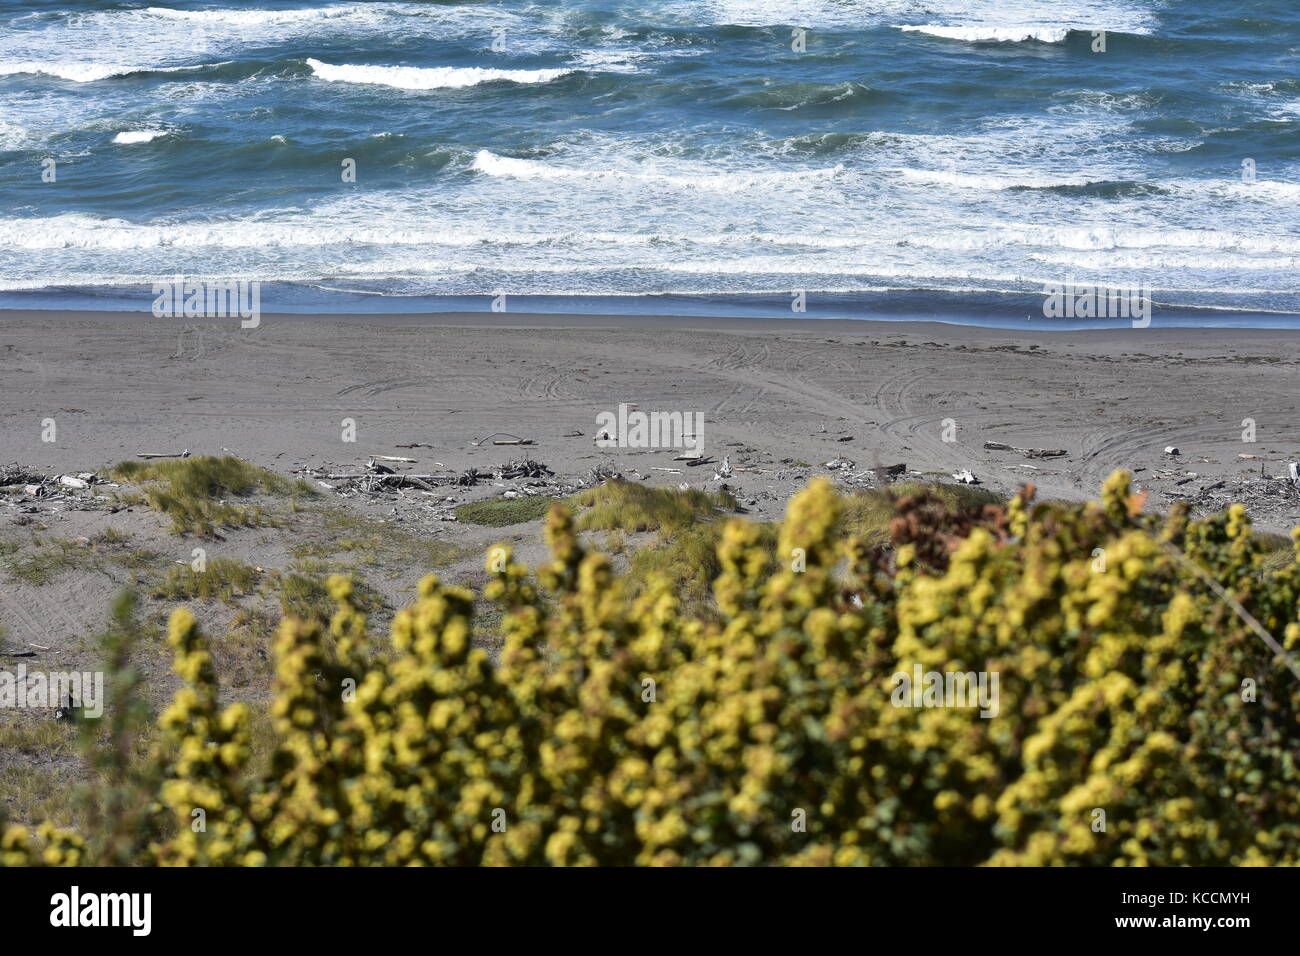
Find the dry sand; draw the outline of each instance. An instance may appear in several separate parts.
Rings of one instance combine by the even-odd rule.
[[[1294,334],[1270,331],[1137,329],[1066,333],[1011,332],[934,324],[845,321],[487,315],[309,317],[265,315],[259,328],[243,330],[233,321],[183,322],[128,314],[0,313],[0,458],[50,471],[95,470],[140,452],[234,453],[283,473],[307,466],[354,466],[370,454],[406,454],[453,469],[499,464],[511,450],[470,444],[498,430],[534,439],[529,454],[563,475],[580,475],[601,461],[642,470],[671,464],[669,452],[595,448],[596,414],[629,401],[645,411],[703,412],[706,452],[770,469],[786,458],[816,466],[841,455],[867,465],[905,463],[911,471],[943,474],[969,467],[987,487],[1004,492],[1031,478],[1045,495],[1084,499],[1115,468],[1143,469],[1157,505],[1227,477],[1285,473],[1285,461],[1300,455],[1300,415],[1294,387],[1300,344]],[[1293,498],[1257,508],[1260,525],[1280,531],[1300,520]],[[732,482],[764,511],[781,510],[762,495],[776,487],[769,475],[741,474]],[[1032,448],[1066,448],[1067,458],[1034,461],[981,447],[988,440]],[[1181,485],[1155,478],[1161,468],[1198,477]],[[57,443],[41,442],[41,422],[57,421]],[[356,444],[342,442],[342,420],[356,420]],[[1243,419],[1256,421],[1258,442],[1242,442]],[[395,446],[415,441],[433,445],[407,454]],[[955,442],[944,442],[944,420],[956,422]],[[1171,444],[1183,453],[1176,461],[1162,453]]]

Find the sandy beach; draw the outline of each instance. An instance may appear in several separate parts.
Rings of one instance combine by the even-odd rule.
[[[643,470],[670,465],[671,451],[595,447],[596,415],[629,402],[643,410],[704,414],[706,453],[767,472],[738,474],[732,484],[757,498],[760,512],[779,511],[790,477],[774,478],[781,466],[806,461],[808,474],[841,457],[865,467],[891,463],[936,478],[966,467],[992,491],[1011,491],[1031,479],[1045,496],[1085,499],[1114,468],[1134,469],[1156,505],[1226,479],[1209,500],[1231,500],[1233,478],[1281,473],[1300,450],[1295,376],[1300,344],[1286,331],[1152,329],[1077,333],[1020,333],[936,324],[845,321],[493,315],[387,316],[265,316],[255,330],[227,320],[184,322],[125,313],[0,313],[0,457],[51,472],[100,469],[142,452],[232,453],[280,472],[353,464],[415,442],[431,445],[409,454],[451,470],[497,465],[510,449],[472,444],[498,431],[533,440],[527,453],[562,476],[584,474],[600,462]],[[1285,531],[1300,515],[1293,501],[1259,509],[1260,526]],[[1065,449],[1065,457],[1042,459],[983,448],[986,440],[1029,449]],[[42,420],[57,423],[57,441],[42,442]],[[343,419],[356,421],[355,443],[343,442]],[[1242,441],[1245,419],[1254,420],[1256,442]]]

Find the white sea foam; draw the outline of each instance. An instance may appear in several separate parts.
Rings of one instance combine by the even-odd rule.
[[[1270,202],[1287,202],[1294,203],[1300,199],[1300,183],[1262,179],[1249,183],[1241,181],[1179,180],[1171,184],[1174,189],[1193,195],[1204,195],[1208,197],[1256,200]]]
[[[922,20],[954,26],[963,22],[1018,26],[1022,24],[1079,24],[1100,23],[1109,29],[1129,31],[1152,22],[1151,4],[1129,0],[783,0],[779,4],[769,0],[660,0],[656,5],[690,22],[760,26],[804,25],[853,29],[880,23],[891,24]]]
[[[148,143],[158,138],[168,135],[168,130],[151,129],[145,130],[122,131],[116,134],[113,139],[113,143],[125,145]]]
[[[1225,231],[1103,226],[1065,227],[1007,223],[999,226],[979,230],[935,232],[910,236],[906,243],[917,247],[956,251],[975,251],[1004,248],[1010,245],[1031,245],[1046,249],[1080,250],[1149,249],[1164,248],[1236,251],[1268,255],[1300,255],[1300,239],[1287,236],[1249,235]]]
[[[244,27],[256,27],[272,25],[297,24],[317,20],[365,15],[367,5],[343,4],[303,9],[275,10],[247,10],[213,9],[192,11],[158,7],[145,8],[144,13],[154,17],[177,20],[200,26],[225,25]],[[372,13],[391,9],[392,5],[378,4],[370,8]]]
[[[917,32],[941,38],[969,42],[1026,42],[1030,41],[1052,44],[1064,42],[1070,31],[1070,27],[1035,25],[992,25],[946,26],[934,24],[921,25],[903,25],[896,28],[905,32]]]
[[[595,72],[630,74],[640,72],[641,68],[638,64],[655,55],[645,51],[586,50],[575,53],[570,57],[570,61],[575,67]]]
[[[310,58],[306,61],[317,77],[329,81],[379,85],[412,90],[424,90],[446,88],[462,88],[490,82],[545,83],[572,73],[572,69],[551,69],[519,70],[465,67],[403,67],[337,64],[328,64]]]
[[[147,72],[169,73],[203,69],[223,64],[190,64],[170,67],[145,64],[129,64],[86,61],[0,61],[0,75],[41,74],[81,83],[92,82],[109,78]]]
[[[76,82],[91,82],[115,76],[127,75],[148,68],[118,64],[71,61],[0,61],[0,75],[41,74]]]
[[[1059,186],[1072,186],[1085,185],[1090,181],[1084,178],[1062,179],[1049,176],[1025,176],[1013,177],[963,173],[952,170],[923,170],[904,168],[897,170],[906,182],[922,185],[936,185],[975,190],[1004,190],[1016,188],[1047,188]]]
[[[444,40],[451,36],[482,36],[485,49],[493,27],[505,26],[518,36],[526,35],[521,15],[472,5],[389,3],[341,3],[281,10],[227,8],[184,10],[158,6],[48,14],[35,29],[0,30],[0,74],[41,73],[83,83],[136,72],[194,68],[199,61],[228,60],[250,45],[260,47],[299,38],[312,41],[343,35],[358,45],[397,34],[416,40]]]
[[[1148,109],[1155,105],[1156,99],[1151,93],[1144,91],[1117,93],[1104,90],[1082,89],[1058,91],[1053,98],[1068,99],[1069,102],[1048,107],[1051,112],[1068,113],[1087,113],[1092,112],[1121,113]]]
[[[29,144],[33,138],[31,131],[24,127],[19,125],[0,120],[0,149],[9,150],[22,148]]]
[[[1159,249],[1131,251],[1117,249],[1104,252],[1032,253],[1027,257],[1034,261],[1070,268],[1101,271],[1122,269],[1135,271],[1165,269],[1194,270],[1212,272],[1250,270],[1262,271],[1293,270],[1300,267],[1300,257],[1263,256],[1217,251],[1211,254],[1199,251]]]
[[[779,172],[722,171],[711,167],[695,166],[690,173],[620,168],[609,165],[603,168],[558,166],[535,160],[504,157],[487,150],[479,150],[475,155],[471,168],[489,176],[521,179],[615,183],[636,183],[680,189],[703,189],[722,192],[739,192],[756,189],[772,188],[804,182],[830,180],[843,173],[843,166],[820,169]]]

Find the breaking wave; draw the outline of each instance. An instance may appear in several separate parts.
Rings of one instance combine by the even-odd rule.
[[[469,87],[492,82],[531,83],[545,83],[573,73],[573,69],[552,69],[520,70],[466,67],[417,67],[328,64],[310,58],[305,61],[319,78],[327,81],[379,85],[411,90],[449,89]]]
[[[946,39],[968,42],[1032,42],[1055,44],[1064,42],[1071,31],[1070,27],[1031,25],[1001,26],[978,25],[974,26],[946,26],[930,24],[926,25],[903,25],[896,28],[905,32],[917,32]]]

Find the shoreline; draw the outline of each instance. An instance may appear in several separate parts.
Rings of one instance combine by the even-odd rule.
[[[1149,340],[1178,340],[1188,337],[1220,337],[1234,341],[1244,337],[1274,339],[1300,347],[1300,330],[1219,326],[1160,326],[1155,322],[1147,328],[1101,326],[1087,329],[1004,328],[934,320],[806,317],[712,316],[628,313],[608,314],[519,312],[319,312],[263,312],[260,317],[258,329],[272,323],[332,323],[348,325],[482,329],[530,329],[663,330],[811,334],[832,333],[863,336],[887,331],[902,334],[943,334],[953,339],[1004,338],[1010,339],[1093,340],[1101,336],[1139,336]],[[149,311],[0,309],[0,332],[8,322],[80,321],[166,323],[176,326],[206,325],[255,333],[256,329],[241,330],[239,318],[194,319],[153,316]]]

